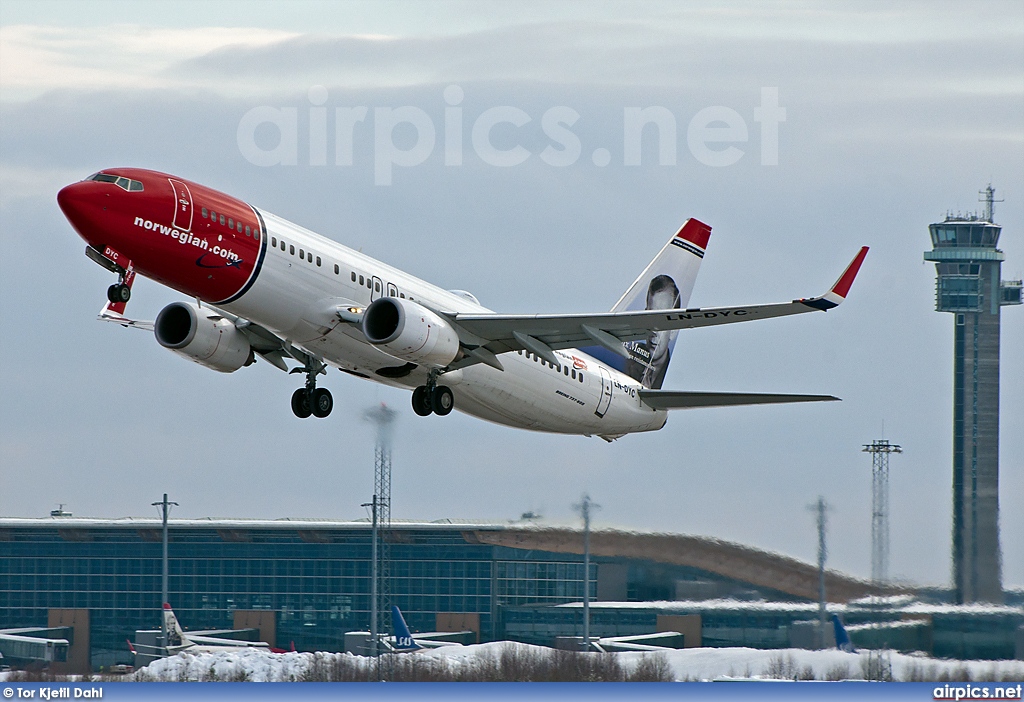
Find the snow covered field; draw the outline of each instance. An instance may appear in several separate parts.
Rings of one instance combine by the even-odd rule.
[[[938,660],[892,652],[848,653],[837,650],[810,651],[801,649],[765,650],[742,648],[694,648],[655,654],[629,653],[609,654],[627,674],[643,662],[649,667],[656,658],[663,675],[680,681],[731,678],[811,679],[824,680],[879,678],[901,681],[990,680],[1024,681],[1024,661],[960,661]],[[273,654],[259,649],[249,649],[236,652],[222,652],[193,655],[183,654],[156,662],[134,674],[134,679],[174,681],[196,680],[277,681],[323,680],[328,671],[342,671],[340,679],[364,669],[370,660],[348,654],[316,653]],[[471,673],[515,659],[520,663],[552,654],[552,650],[518,643],[499,642],[462,647],[448,647],[402,656],[404,665],[413,665],[433,679],[435,674],[446,672],[457,678],[480,679]]]

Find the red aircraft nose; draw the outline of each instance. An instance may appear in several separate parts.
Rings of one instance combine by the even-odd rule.
[[[79,182],[63,187],[57,194],[58,204],[68,220],[77,226],[81,221],[86,210],[90,209],[88,202],[90,198],[88,193],[91,183]],[[94,192],[92,198],[96,197]]]
[[[78,182],[62,188],[57,195],[57,202],[65,216],[82,238],[90,242],[90,236],[97,229],[97,220],[105,204],[105,193],[97,192],[96,183],[90,182]]]

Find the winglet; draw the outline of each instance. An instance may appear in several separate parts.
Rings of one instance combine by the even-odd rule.
[[[853,260],[830,291],[834,294],[845,299],[854,280],[867,254],[869,247],[863,246]]]
[[[839,305],[846,298],[854,280],[870,248],[864,245],[826,295],[820,297],[798,300],[802,303],[810,307],[824,311],[831,309]]]

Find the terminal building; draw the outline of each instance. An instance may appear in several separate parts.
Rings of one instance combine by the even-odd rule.
[[[343,651],[345,633],[369,628],[371,529],[369,521],[196,519],[169,521],[169,600],[184,627],[194,630],[257,628],[271,646],[304,650]],[[784,556],[706,537],[601,530],[591,533],[590,593],[595,635],[608,636],[680,631],[685,646],[736,645],[771,648],[799,645],[808,620],[814,619],[819,581],[815,566]],[[582,633],[583,537],[581,530],[525,524],[439,522],[394,522],[384,537],[389,545],[392,600],[401,608],[411,628],[420,631],[473,631],[479,642],[508,639],[548,645]],[[160,625],[162,540],[160,519],[96,519],[56,516],[48,518],[0,518],[0,629],[66,626],[74,636],[68,658],[95,668],[133,662],[125,640]],[[827,571],[826,588],[831,610],[842,614],[853,627],[868,627],[856,640],[944,655],[972,658],[1012,658],[1024,615],[1020,603],[962,608],[926,604],[904,591]],[[950,620],[970,635],[947,646],[944,630]],[[870,628],[909,629],[900,640]]]

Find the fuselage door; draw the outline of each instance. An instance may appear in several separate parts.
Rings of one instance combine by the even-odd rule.
[[[607,412],[611,404],[613,392],[613,384],[609,372],[602,366],[598,366],[601,379],[601,396],[594,414],[600,418],[603,417]]]
[[[377,276],[373,276],[371,280],[372,284],[371,293],[371,301],[373,301],[381,297],[382,297],[383,288],[383,284],[381,279]]]
[[[174,192],[175,200],[175,209],[172,223],[174,228],[184,231],[190,231],[193,217],[193,204],[191,194],[187,185],[180,181],[173,179],[168,179]]]

